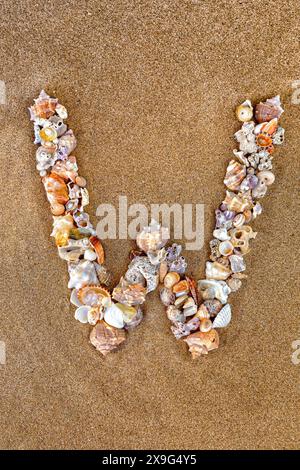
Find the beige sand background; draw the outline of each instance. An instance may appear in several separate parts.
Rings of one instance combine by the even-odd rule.
[[[299,126],[300,106],[292,103],[292,82],[300,78],[299,22],[300,5],[297,0],[271,1],[162,1],[27,1],[13,2],[6,0],[0,6],[0,79],[6,82],[7,106],[0,106],[1,126],[1,288],[0,340],[6,342],[7,364],[0,366],[1,420],[0,447],[14,449],[76,448],[245,449],[294,449],[299,447],[300,366],[291,363],[292,342],[300,337],[299,300],[299,214],[297,180],[299,173]],[[190,273],[202,277],[213,223],[213,211],[223,195],[223,175],[234,145],[232,136],[239,126],[234,114],[235,106],[247,97],[255,101],[280,93],[286,110],[282,120],[286,130],[286,145],[277,150],[275,158],[276,183],[263,202],[265,212],[255,224],[259,234],[247,259],[249,279],[232,299],[234,315],[231,327],[222,335],[220,350],[199,362],[192,363],[184,345],[175,341],[156,293],[149,295],[144,323],[131,334],[123,349],[103,360],[88,343],[88,328],[75,321],[68,297],[66,264],[60,260],[50,237],[51,219],[43,189],[35,169],[35,147],[32,143],[32,130],[26,110],[42,87],[55,94],[69,109],[69,122],[78,137],[77,155],[82,174],[87,177],[91,200],[90,211],[95,223],[96,207],[103,202],[117,204],[119,194],[128,196],[129,203],[205,203],[205,247],[198,253],[187,252]],[[108,263],[116,281],[125,270],[133,243],[129,241],[106,241],[105,246]]]

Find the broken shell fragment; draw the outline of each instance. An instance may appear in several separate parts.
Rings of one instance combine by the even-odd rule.
[[[228,233],[226,228],[224,226],[223,228],[215,229],[213,232],[213,236],[219,240],[222,241],[230,240],[230,235]]]
[[[229,277],[231,273],[230,269],[225,266],[222,264],[216,261],[215,262],[211,262],[207,261],[206,264],[206,278],[208,279],[221,280],[225,280]]]
[[[203,305],[206,309],[208,312],[210,317],[215,317],[223,307],[222,303],[219,300],[215,299],[208,299],[210,300],[205,300]]]
[[[228,296],[231,291],[228,285],[223,281],[206,279],[204,280],[200,280],[198,283],[199,288],[202,293],[203,300],[213,299],[217,299],[223,304],[227,303]]]
[[[185,317],[183,313],[178,308],[173,305],[169,305],[166,310],[167,316],[170,321],[175,322],[183,322],[185,321]]]
[[[117,348],[121,344],[125,341],[126,335],[124,329],[118,329],[108,325],[105,321],[101,320],[95,326],[92,330],[90,336],[90,340],[92,345],[100,352],[105,356],[110,352]]]
[[[203,332],[207,332],[211,330],[212,328],[212,323],[210,319],[202,319],[200,322],[200,331]]]
[[[205,333],[200,331],[200,332],[193,333],[183,340],[188,344],[190,353],[192,354],[192,358],[194,359],[204,354],[208,354],[208,352],[217,349],[219,345],[219,337],[217,331],[213,329]]]
[[[97,261],[99,264],[103,264],[105,260],[104,250],[101,242],[99,238],[95,236],[91,236],[89,240],[95,251],[97,255]]]
[[[235,273],[242,272],[246,270],[246,267],[245,262],[242,256],[236,255],[232,255],[229,257],[231,269],[233,273]]]
[[[231,308],[229,304],[226,304],[220,311],[217,315],[213,322],[212,327],[215,328],[222,328],[227,327],[231,320]]]
[[[171,289],[165,287],[160,290],[160,298],[162,302],[165,306],[168,306],[174,303],[175,301],[175,295],[172,291]]]
[[[190,289],[189,282],[186,280],[182,280],[173,286],[173,293],[175,293],[176,297],[183,295],[188,293]]]
[[[239,121],[244,122],[250,121],[252,119],[253,115],[253,108],[250,100],[247,100],[237,107],[236,112],[237,117]]]

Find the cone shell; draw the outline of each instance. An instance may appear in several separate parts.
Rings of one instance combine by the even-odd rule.
[[[220,311],[217,315],[212,325],[213,328],[222,328],[227,327],[231,320],[231,308],[229,304],[226,304]]]
[[[125,331],[122,329],[117,329],[109,325],[103,320],[98,322],[91,332],[90,337],[91,344],[103,355],[106,356],[110,352],[117,348],[121,344],[125,341],[126,337]]]
[[[103,264],[105,260],[105,256],[103,247],[101,242],[99,238],[95,236],[91,236],[90,239],[89,238],[91,244],[96,252],[97,256],[97,262],[101,265]]]
[[[245,177],[246,175],[246,166],[234,160],[231,160],[227,168],[226,175],[224,181],[225,186],[231,190],[235,191],[238,190],[241,183]]]
[[[84,305],[88,305],[93,307],[101,305],[106,305],[110,303],[110,297],[111,299],[110,293],[106,287],[98,285],[89,285],[81,288],[77,291],[77,296],[80,302]]]

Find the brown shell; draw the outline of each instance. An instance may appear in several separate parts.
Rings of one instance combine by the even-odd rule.
[[[105,321],[101,320],[96,325],[92,330],[90,336],[90,340],[92,345],[104,356],[105,356],[110,352],[117,348],[120,344],[124,342],[126,338],[126,335],[124,329],[118,329],[108,325]]]
[[[119,285],[115,287],[112,294],[112,298],[117,301],[123,304],[131,306],[134,305],[139,305],[145,302],[147,290],[143,285],[139,284],[130,284],[123,278],[121,278]]]
[[[99,264],[103,264],[105,260],[105,256],[103,247],[101,242],[99,238],[95,236],[91,236],[89,239],[89,240],[96,252],[97,256],[97,261]]]
[[[95,307],[101,305],[103,299],[108,298],[106,299],[110,299],[111,296],[109,291],[106,287],[97,285],[87,285],[78,290],[77,295],[78,298],[83,305],[88,305],[92,307]]]
[[[186,279],[189,285],[190,291],[196,305],[198,306],[199,304],[199,294],[196,281],[193,278],[186,276]]]
[[[49,173],[51,174],[42,178],[42,179],[46,192],[48,200],[51,205],[60,204],[64,205],[68,202],[69,198],[68,189],[66,184],[64,180],[58,175],[54,173]]]
[[[57,99],[51,98],[47,98],[49,99],[45,99],[37,101],[31,108],[35,116],[43,119],[47,119],[53,115],[54,115],[57,103]]]
[[[57,160],[55,164],[52,169],[52,173],[54,173],[58,175],[66,181],[70,180],[74,183],[78,174],[77,171],[68,169],[68,163],[72,163],[76,168],[76,158],[73,156],[69,156],[67,160],[63,161],[64,160]]]
[[[219,335],[215,329],[211,329],[211,330],[207,332],[203,332],[199,331],[191,334],[186,338],[184,340],[188,345],[193,359],[197,358],[204,354],[208,354],[208,352],[217,349],[219,345]]]
[[[245,177],[246,175],[246,166],[234,160],[231,160],[227,168],[225,177],[224,182],[225,186],[231,190],[235,191],[239,189],[241,183]]]
[[[256,105],[255,110],[255,118],[258,123],[268,122],[275,118],[279,118],[281,114],[281,110],[278,107],[268,103],[260,103]]]

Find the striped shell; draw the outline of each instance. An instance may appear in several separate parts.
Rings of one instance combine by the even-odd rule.
[[[230,304],[226,304],[220,311],[217,315],[214,321],[213,320],[212,328],[222,328],[227,327],[231,320],[231,309]]]
[[[234,160],[231,160],[227,168],[226,175],[224,181],[225,186],[231,190],[236,191],[234,190],[238,190],[240,185],[242,181],[246,175],[246,166]]]

